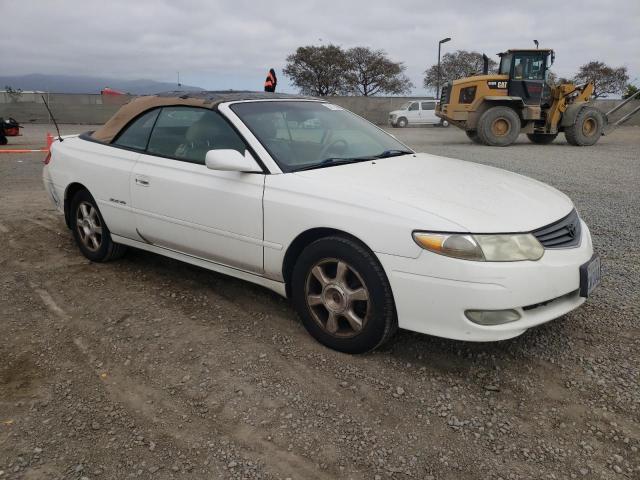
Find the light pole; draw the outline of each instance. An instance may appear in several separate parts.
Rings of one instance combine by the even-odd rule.
[[[437,77],[437,92],[436,99],[440,99],[440,77],[441,79],[440,70],[441,44],[442,46],[442,44],[450,41],[451,40],[450,36],[439,41],[438,46],[438,56]]]

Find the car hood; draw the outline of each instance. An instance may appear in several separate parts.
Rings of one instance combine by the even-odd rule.
[[[402,156],[299,172],[294,174],[314,184],[306,187],[318,191],[324,191],[331,199],[360,204],[364,208],[381,210],[417,221],[422,219],[431,224],[434,218],[445,220],[437,225],[415,225],[416,229],[442,228],[477,233],[497,233],[528,232],[553,222],[567,215],[574,208],[571,200],[563,193],[545,184],[527,177],[504,170],[480,164],[426,154],[414,154]]]
[[[396,110],[389,112],[389,115],[397,115],[395,116],[401,115],[407,112],[407,110]]]

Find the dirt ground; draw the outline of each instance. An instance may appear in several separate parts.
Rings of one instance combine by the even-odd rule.
[[[403,331],[382,351],[352,357],[321,347],[306,333],[287,301],[262,288],[152,254],[131,250],[121,261],[92,265],[80,255],[63,221],[45,195],[40,179],[43,154],[0,154],[0,479],[250,478],[277,479],[609,479],[640,478],[640,254],[640,127],[620,129],[593,148],[570,147],[560,140],[548,147],[522,143],[504,149],[475,146],[457,129],[420,128],[392,131],[415,149],[501,166],[548,182],[569,194],[592,229],[595,246],[604,259],[604,283],[582,308],[510,341],[477,344],[451,341]],[[12,138],[5,148],[44,144],[45,126],[27,126],[24,137]],[[90,127],[62,126],[65,133],[83,131]]]

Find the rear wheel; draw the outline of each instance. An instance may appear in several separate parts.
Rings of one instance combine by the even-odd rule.
[[[465,132],[468,137],[473,143],[480,144],[482,143],[478,136],[477,131],[475,130],[467,130]]]
[[[531,134],[527,134],[528,139],[533,143],[538,144],[549,144],[553,142],[558,135],[559,134],[549,134],[533,133]]]
[[[73,235],[80,250],[87,259],[96,262],[104,262],[121,257],[126,252],[126,246],[112,242],[110,233],[98,208],[95,201],[89,192],[85,190],[81,190],[75,194],[72,200],[71,207],[71,226]]]
[[[8,141],[6,137],[3,133],[0,133],[0,145],[5,145],[9,142]]]
[[[408,122],[406,118],[402,117],[397,120],[397,127],[402,128],[406,127],[408,124]]]
[[[478,124],[477,133],[480,140],[483,144],[491,146],[507,146],[513,144],[517,139],[520,132],[520,119],[518,115],[512,108],[504,106],[495,106],[483,113],[479,120]]]
[[[584,107],[577,115],[573,124],[565,129],[565,136],[569,144],[576,146],[590,146],[595,144],[599,139],[602,134],[604,126],[604,118],[602,113],[597,109],[593,107]]]
[[[397,331],[397,321],[391,288],[381,265],[370,251],[354,240],[339,236],[333,236],[317,240],[305,248],[296,262],[292,277],[292,296],[294,305],[307,331],[319,342],[333,349],[347,353],[362,353],[372,350],[386,342]]]

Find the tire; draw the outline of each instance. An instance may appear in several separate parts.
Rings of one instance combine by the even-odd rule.
[[[382,267],[371,251],[356,241],[342,236],[331,236],[314,241],[303,250],[294,267],[291,287],[293,304],[306,329],[317,341],[330,348],[344,353],[357,354],[370,351],[382,345],[392,337],[397,329],[397,317],[390,285]],[[340,270],[346,274],[340,275]]]
[[[72,232],[75,240],[80,250],[85,257],[94,262],[105,262],[119,258],[126,252],[126,246],[112,242],[110,233],[98,208],[95,201],[89,192],[85,190],[80,190],[75,195],[71,201],[70,214],[70,223]]]
[[[565,128],[565,136],[568,143],[575,146],[590,146],[595,144],[601,137],[604,127],[604,118],[602,113],[596,108],[587,106],[581,109],[575,119],[574,124]]]
[[[544,145],[552,143],[559,134],[546,134],[534,133],[532,134],[527,134],[528,139],[533,143],[538,144]]]
[[[491,146],[507,146],[513,144],[517,139],[520,133],[521,125],[520,118],[513,108],[502,106],[496,106],[489,109],[481,115],[478,123],[477,130],[478,137],[483,144]]]
[[[446,128],[450,125],[448,121],[443,119],[439,124],[439,126]]]
[[[465,132],[468,137],[473,143],[478,144],[482,144],[482,143],[479,138],[476,130],[466,130]]]
[[[0,133],[0,145],[6,145],[8,144],[8,140],[7,140],[6,136],[3,135],[5,134]]]
[[[396,124],[398,128],[405,128],[408,124],[408,122],[406,118],[402,117],[397,120]]]

